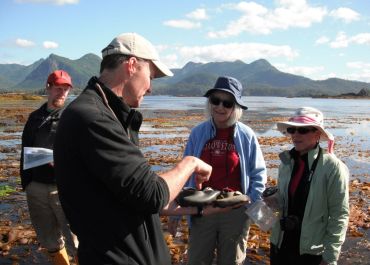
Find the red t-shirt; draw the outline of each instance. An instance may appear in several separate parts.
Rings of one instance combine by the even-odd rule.
[[[201,159],[212,166],[212,173],[209,181],[202,184],[205,187],[210,187],[217,190],[221,190],[224,188],[229,188],[236,191],[241,191],[240,174],[240,163],[238,153],[236,152],[235,145],[233,139],[233,127],[223,129],[217,129],[216,136],[212,139],[207,142],[203,148],[201,155]]]

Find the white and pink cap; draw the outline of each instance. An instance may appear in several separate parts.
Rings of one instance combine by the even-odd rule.
[[[328,140],[328,152],[333,154],[334,144],[334,137],[331,133],[324,129],[324,120],[323,113],[317,109],[310,107],[303,107],[295,111],[294,116],[290,118],[288,122],[281,122],[277,123],[277,129],[284,134],[288,132],[285,130],[289,127],[305,127],[309,126],[317,128],[321,133],[320,140]]]

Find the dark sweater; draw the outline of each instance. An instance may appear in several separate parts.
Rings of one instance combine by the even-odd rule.
[[[115,116],[103,101],[103,97],[96,86],[98,79],[94,77],[90,80],[86,89],[65,109],[59,124],[54,147],[55,166],[60,199],[62,206],[71,226],[72,231],[77,235],[80,242],[79,255],[80,264],[117,264],[164,265],[171,264],[169,252],[163,237],[159,215],[159,211],[169,202],[169,192],[168,187],[164,180],[154,173],[138,147],[138,132],[142,119],[141,114],[131,109],[125,104],[109,89],[100,84]]]
[[[308,194],[310,189],[309,173],[308,164],[308,155],[306,154],[300,157],[304,163],[304,169],[303,174],[299,183],[296,191],[293,197],[289,194],[288,209],[288,216],[293,216],[297,217],[298,222],[296,228],[292,231],[285,231],[284,236],[282,247],[290,250],[298,254],[299,256],[299,252],[301,228],[303,218],[307,201]],[[290,153],[295,162],[291,176],[291,180],[289,184],[289,188],[292,183],[292,179],[298,168],[297,162],[299,154],[295,149],[291,149]]]
[[[38,109],[31,113],[25,125],[22,136],[21,156],[20,163],[20,170],[21,182],[23,189],[32,181],[48,184],[52,184],[56,182],[54,172],[54,168],[48,164],[25,170],[23,170],[23,147],[37,147],[53,149],[53,145],[56,131],[61,112],[61,110],[56,110],[52,112],[47,110],[47,104],[45,103]]]

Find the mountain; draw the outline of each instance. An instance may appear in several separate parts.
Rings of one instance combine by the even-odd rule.
[[[247,88],[243,91],[243,95],[266,96],[297,96],[332,95],[336,95],[344,93],[357,93],[362,89],[370,89],[370,83],[355,81],[351,81],[335,78],[320,81],[316,81],[305,77],[282,72],[273,66],[265,59],[261,59],[248,64],[241,61],[227,62],[215,62],[203,64],[190,62],[180,69],[173,69],[174,77],[157,79],[153,83],[153,87],[158,89],[153,89],[153,94],[164,94],[190,96],[198,95],[203,95],[207,89],[211,88],[219,75],[228,75],[236,78]]]
[[[240,80],[245,88],[242,95],[271,96],[304,96],[331,95],[333,96],[346,93],[358,93],[361,89],[370,90],[370,83],[332,78],[325,80],[316,81],[305,77],[282,72],[280,71],[263,58],[247,64],[239,60],[232,62],[218,62],[202,63],[188,62],[183,68],[173,69],[174,77],[161,78],[153,80],[153,95],[196,96],[202,96],[208,89],[212,87],[219,75],[225,75],[232,76]],[[94,54],[88,54],[76,60],[73,60],[53,54],[51,54],[48,58],[39,60],[31,65],[25,66],[14,64],[0,64],[0,88],[15,91],[20,90],[27,91],[41,90],[45,85],[45,81],[49,73],[56,69],[62,69],[67,71],[71,75],[75,87],[83,89],[90,77],[94,75],[98,75],[101,58]]]
[[[28,66],[21,65],[17,64],[0,64],[0,88],[4,88],[11,87],[15,85],[23,80],[36,68],[45,60],[41,59]]]
[[[48,75],[53,71],[58,69],[62,69],[68,72],[71,76],[74,87],[81,88],[85,87],[87,82],[92,75],[98,75],[101,58],[96,55],[92,54],[88,54],[76,60],[70,60],[70,59],[53,54],[52,54],[46,59],[36,68],[21,82],[14,86],[13,89],[39,89],[45,87],[45,82]]]
[[[74,87],[81,88],[85,87],[87,82],[91,76],[98,74],[101,60],[101,58],[93,54],[87,54],[77,60],[73,60],[53,54],[51,54],[48,58],[40,60],[30,66],[25,67],[20,65],[0,65],[0,88],[11,90],[23,90],[28,91],[38,90],[44,88],[47,77],[53,70],[62,69],[68,72],[71,76]],[[1,76],[6,82],[1,82]]]

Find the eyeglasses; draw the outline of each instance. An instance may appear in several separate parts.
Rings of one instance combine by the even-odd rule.
[[[209,100],[212,105],[218,106],[221,102],[224,108],[228,108],[229,109],[234,107],[235,103],[234,101],[228,100],[222,100],[219,98],[215,96],[211,96],[210,95]]]
[[[318,129],[311,127],[289,127],[286,129],[287,133],[292,134],[293,134],[297,131],[298,133],[303,135],[308,133],[311,132],[315,131]]]

